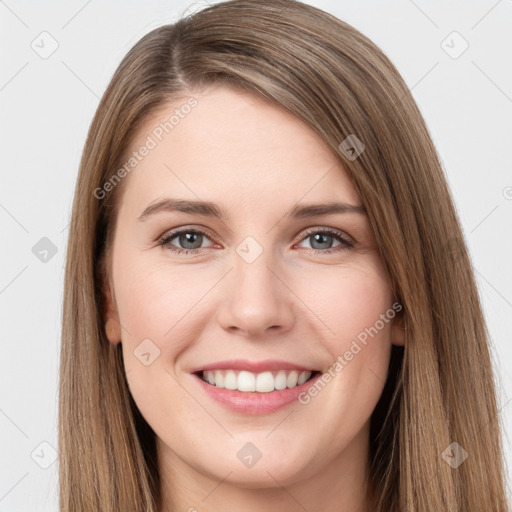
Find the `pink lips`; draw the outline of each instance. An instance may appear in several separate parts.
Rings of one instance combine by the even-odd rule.
[[[202,371],[228,369],[249,371],[255,373],[260,373],[266,371],[285,370],[310,371],[315,372],[315,370],[304,366],[282,361],[272,360],[257,362],[242,360],[232,360],[228,361],[221,361],[196,368],[191,370],[200,387],[209,397],[231,410],[247,415],[259,415],[272,413],[296,401],[299,395],[307,390],[323,373],[317,372],[307,381],[301,385],[281,390],[276,390],[267,393],[249,392],[243,392],[236,390],[230,390],[212,385],[204,381],[200,375]]]

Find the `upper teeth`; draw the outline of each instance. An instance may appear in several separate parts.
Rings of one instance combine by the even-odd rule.
[[[257,374],[247,371],[227,370],[202,371],[202,379],[211,384],[221,388],[246,392],[270,392],[276,390],[282,390],[286,388],[292,388],[305,382],[311,377],[312,371],[307,371],[299,372],[295,370],[280,370],[276,372],[267,371]]]

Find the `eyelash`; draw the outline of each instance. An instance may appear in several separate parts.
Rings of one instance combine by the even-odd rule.
[[[351,242],[346,239],[337,231],[330,228],[313,228],[306,231],[300,242],[317,233],[326,234],[332,236],[340,242],[343,247],[337,246],[339,247],[324,250],[314,249],[306,249],[307,253],[320,254],[329,254],[353,248],[354,246]],[[188,249],[184,249],[173,246],[169,242],[183,233],[188,233],[199,234],[211,239],[208,233],[199,229],[180,229],[166,234],[158,240],[158,245],[166,248],[176,254],[182,254],[197,253],[204,248]]]

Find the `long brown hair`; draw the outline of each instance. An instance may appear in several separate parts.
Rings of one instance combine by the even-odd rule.
[[[507,508],[499,420],[488,337],[471,264],[440,162],[424,121],[411,94],[395,67],[377,46],[350,25],[318,9],[292,0],[233,0],[214,5],[146,34],[123,59],[101,100],[86,141],[77,182],[70,227],[65,275],[59,405],[60,510],[64,512],[157,512],[160,508],[160,486],[153,432],[137,410],[127,386],[121,353],[106,339],[103,284],[110,274],[111,249],[123,181],[99,199],[97,191],[120,169],[125,152],[142,122],[168,101],[190,96],[192,91],[215,84],[251,91],[285,108],[319,134],[347,170],[368,213],[394,292],[404,306],[405,347],[393,347],[388,380],[371,420],[369,472],[375,511],[444,512],[506,512]],[[365,150],[355,159],[347,158],[338,146],[351,134],[364,143]],[[467,451],[468,459],[456,467],[448,462],[456,449]]]

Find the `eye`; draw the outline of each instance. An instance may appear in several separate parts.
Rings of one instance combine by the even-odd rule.
[[[208,235],[203,231],[196,229],[180,229],[164,235],[159,241],[158,245],[161,245],[178,254],[184,253],[187,254],[200,252],[199,250],[204,247],[203,244],[204,239],[209,239]],[[170,242],[176,239],[182,247],[177,247]]]
[[[211,237],[206,232],[198,229],[184,228],[165,234],[159,241],[158,245],[165,247],[177,254],[182,254],[197,253],[204,248],[203,242]],[[353,248],[354,244],[346,238],[342,233],[330,228],[313,228],[305,233],[302,238],[301,241],[311,240],[312,246],[308,252],[327,254]],[[172,243],[175,239],[181,247],[177,246]],[[338,246],[332,246],[334,241],[338,241]]]
[[[353,248],[354,244],[346,238],[342,233],[330,228],[314,228],[307,231],[302,239],[304,241],[311,240],[311,247],[310,252],[327,254],[344,250],[348,248]],[[334,241],[338,241],[340,245],[333,247],[331,246]]]

